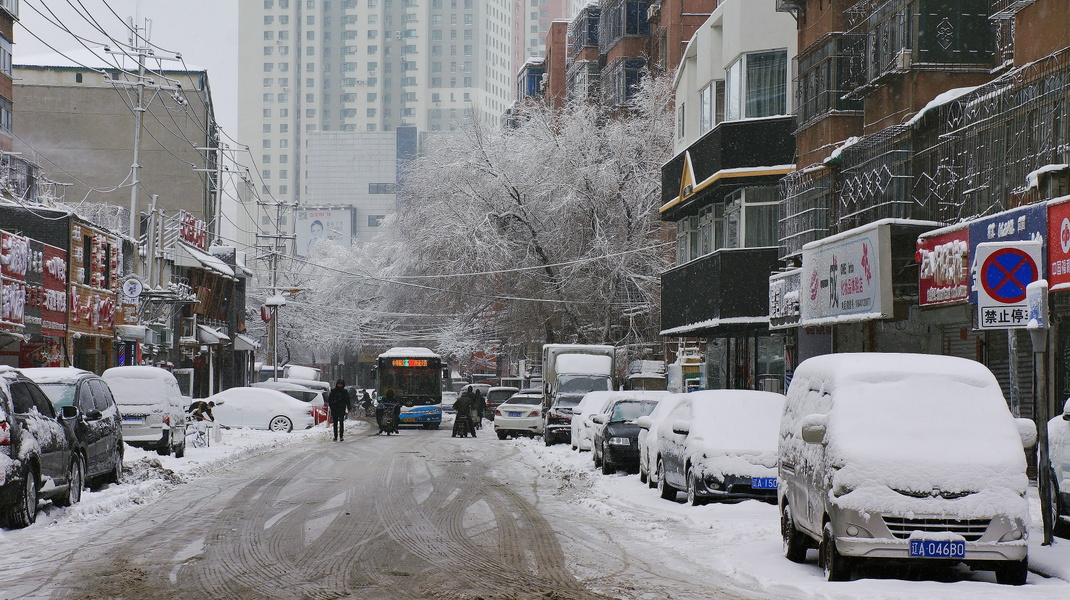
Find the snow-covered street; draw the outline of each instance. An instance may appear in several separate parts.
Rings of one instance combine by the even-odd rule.
[[[538,598],[696,599],[701,598],[1064,598],[1070,596],[1070,540],[1049,548],[1039,548],[1035,517],[1029,558],[1036,571],[1061,577],[1030,575],[1028,585],[1016,588],[994,584],[992,574],[961,569],[917,570],[866,569],[862,578],[846,583],[825,583],[812,550],[807,564],[795,565],[782,557],[776,508],[754,501],[693,507],[662,500],[634,475],[603,476],[593,468],[589,453],[577,454],[566,444],[547,447],[539,440],[497,440],[486,427],[477,439],[451,438],[448,430],[403,430],[399,436],[375,437],[363,423],[352,422],[345,443],[334,443],[323,426],[289,435],[231,429],[211,448],[190,448],[184,460],[127,448],[125,483],[86,493],[81,503],[65,510],[46,504],[37,523],[23,530],[0,530],[5,569],[0,574],[0,598],[94,597],[99,598]]]

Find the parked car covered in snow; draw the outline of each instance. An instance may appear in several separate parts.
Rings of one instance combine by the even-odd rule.
[[[611,401],[613,392],[607,391],[594,391],[586,393],[573,410],[570,425],[570,440],[572,449],[583,452],[591,450],[593,418],[596,414],[602,413]]]
[[[604,411],[593,416],[592,437],[591,448],[594,465],[601,468],[603,474],[609,475],[619,470],[634,471],[638,469],[639,452],[638,447],[638,436],[641,429],[636,423],[637,418],[649,415],[657,405],[659,400],[668,395],[668,392],[644,391],[614,392]]]
[[[63,368],[22,368],[22,373],[37,383],[58,412],[66,406],[76,406],[80,412],[73,422],[75,433],[86,456],[86,480],[92,487],[100,484],[121,482],[124,451],[124,446],[121,415],[108,386],[101,378],[91,372],[71,367]]]
[[[514,394],[495,408],[494,429],[499,439],[505,439],[510,436],[515,437],[519,435],[534,436],[541,434],[542,420],[541,416],[542,404],[542,397],[541,390],[531,389]]]
[[[1049,421],[1048,425],[1048,439],[1050,462],[1052,469],[1050,476],[1052,481],[1054,520],[1056,533],[1064,537],[1070,536],[1070,398],[1065,403],[1062,413]]]
[[[780,427],[778,496],[785,555],[790,561],[804,562],[807,548],[816,546],[827,580],[846,580],[863,559],[899,559],[926,562],[963,562],[974,568],[994,570],[999,583],[1024,584],[1027,576],[1028,481],[1024,448],[1035,444],[1037,431],[1030,420],[1013,419],[996,378],[984,365],[971,360],[941,355],[859,353],[818,356],[805,361],[794,371]]]
[[[326,403],[326,395],[320,388],[311,388],[304,385],[297,384],[285,379],[281,379],[277,381],[269,381],[253,383],[249,386],[280,391],[298,400],[308,403],[312,409],[315,424],[325,423],[328,419],[328,413]]]
[[[757,499],[775,503],[779,425],[785,399],[783,394],[749,390],[707,390],[684,394],[682,398],[658,425],[657,467],[659,492],[663,498],[675,500],[677,491],[685,491],[689,505],[701,505],[712,499]]]
[[[38,510],[38,499],[51,499],[57,506],[68,506],[80,500],[85,478],[85,457],[77,451],[77,440],[73,423],[79,414],[76,406],[66,406],[57,413],[52,403],[37,384],[12,367],[0,365],[0,510],[6,518],[8,526],[18,528],[25,527],[35,522]]]
[[[118,366],[106,370],[100,377],[107,383],[122,416],[123,440],[132,446],[156,450],[159,455],[167,455],[173,452],[176,457],[183,457],[185,452],[185,433],[186,427],[185,412],[188,402],[182,395],[178,382],[172,373],[164,369],[150,366]]]
[[[314,425],[313,410],[309,403],[294,398],[278,390],[255,387],[233,387],[205,399],[216,403],[213,413],[217,422],[230,427],[239,427],[284,432],[290,432],[296,429],[308,429]]]
[[[635,422],[639,428],[637,439],[639,454],[639,470],[640,480],[652,488],[657,487],[657,476],[656,469],[657,459],[658,427],[660,423],[687,394],[668,394],[660,400],[655,408],[649,415],[638,418]]]

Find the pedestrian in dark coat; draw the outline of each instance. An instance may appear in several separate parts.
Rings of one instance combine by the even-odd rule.
[[[473,410],[475,423],[474,424],[476,428],[481,428],[482,422],[486,408],[486,401],[480,390],[476,389],[475,392],[473,402]]]
[[[339,379],[329,395],[327,401],[329,411],[330,419],[333,425],[334,442],[344,440],[344,421],[349,404],[349,395],[345,388],[345,380]]]

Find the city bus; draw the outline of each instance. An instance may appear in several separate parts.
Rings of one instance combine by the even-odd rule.
[[[378,398],[381,402],[389,390],[393,390],[397,399],[401,403],[400,424],[418,424],[427,429],[438,429],[442,420],[442,358],[427,348],[410,348],[393,348],[382,354],[377,358]]]

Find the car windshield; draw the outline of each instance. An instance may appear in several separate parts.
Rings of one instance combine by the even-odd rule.
[[[560,395],[554,403],[554,407],[574,408],[579,404],[583,397],[582,395]]]
[[[541,404],[541,396],[536,396],[516,394],[505,400],[502,404],[534,405]]]
[[[52,403],[54,407],[58,409],[65,406],[73,406],[75,397],[75,385],[70,383],[50,383],[46,384],[39,384],[39,386],[45,393]]]
[[[311,391],[295,390],[279,390],[287,395],[304,402],[313,402],[319,395],[319,393]]]
[[[610,380],[606,376],[592,375],[563,375],[558,378],[558,391],[561,393],[578,393],[583,394],[592,391],[610,391]]]
[[[487,393],[487,401],[491,403],[501,403],[505,401],[513,395],[517,393],[515,390],[492,390]]]
[[[649,415],[657,405],[657,402],[649,401],[624,401],[614,404],[610,417],[611,422],[631,421],[643,416]]]

